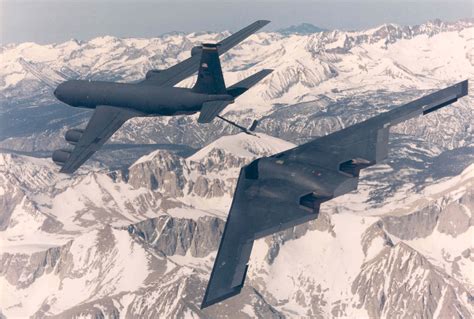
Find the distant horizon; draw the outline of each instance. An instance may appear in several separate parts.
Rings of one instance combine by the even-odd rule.
[[[231,30],[199,30],[186,32],[187,31],[178,31],[174,30],[155,35],[149,37],[141,36],[120,36],[108,34],[98,35],[87,39],[71,38],[58,42],[53,42],[41,43],[34,41],[15,42],[5,43],[0,42],[0,46],[17,45],[30,42],[42,45],[58,44],[70,41],[87,42],[97,38],[112,37],[122,39],[141,39],[161,37],[167,35],[178,34],[205,33],[215,33],[229,31]],[[365,28],[344,30],[342,29],[330,29],[320,28],[324,30],[315,32],[313,33],[333,31],[355,32],[367,30],[389,24],[401,26],[409,26],[411,27],[425,24],[439,20],[444,23],[455,23],[463,21],[472,21],[474,24],[474,18],[461,18],[450,21],[434,18],[418,24],[401,24],[390,22],[386,22],[373,26]],[[301,22],[301,23],[284,27],[277,30],[265,30],[259,31],[256,33],[265,32],[278,32],[303,25],[310,25],[317,28],[321,27],[308,22]],[[249,21],[250,25],[253,21]],[[233,32],[238,30],[232,30],[232,33]],[[242,25],[244,28],[246,25]]]
[[[422,1],[362,0],[350,0],[330,2],[324,1],[282,1],[258,0],[254,2],[218,1],[196,1],[191,3],[185,0],[175,2],[161,1],[137,1],[123,0],[113,3],[106,0],[93,2],[76,0],[62,1],[54,0],[24,1],[0,0],[0,45],[28,42],[43,44],[61,43],[73,39],[84,41],[103,36],[112,36],[120,38],[151,38],[174,32],[190,33],[195,32],[220,32],[228,30],[233,32],[258,19],[267,19],[273,21],[261,31],[275,31],[306,23],[328,30],[357,31],[373,28],[384,24],[411,25],[418,25],[439,19],[444,22],[454,22],[466,19],[473,19],[473,4],[469,1],[444,1],[426,0]]]

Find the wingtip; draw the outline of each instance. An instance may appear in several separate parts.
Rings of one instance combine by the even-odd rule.
[[[68,174],[70,175],[71,174],[75,171],[73,170],[63,168],[62,167],[59,171],[59,173]]]
[[[461,87],[460,97],[465,96],[468,94],[468,90],[469,86],[467,78],[466,80],[461,81],[459,84]]]
[[[257,73],[260,74],[262,77],[262,79],[267,76],[271,74],[274,70],[272,69],[263,69]]]
[[[272,21],[268,20],[262,19],[261,20],[257,20],[256,23],[263,25],[266,25],[270,23]]]
[[[212,303],[208,303],[203,301],[200,306],[201,311],[202,310],[212,305]]]
[[[204,299],[200,307],[201,310],[227,299],[234,296],[239,294],[241,292],[242,286],[243,285],[235,287],[229,292],[220,296],[212,298],[211,300],[209,297],[209,293],[207,290]]]

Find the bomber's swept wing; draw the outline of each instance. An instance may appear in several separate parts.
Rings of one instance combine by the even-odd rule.
[[[151,84],[159,86],[173,86],[190,76],[198,71],[199,63],[201,58],[201,54],[197,54],[167,69],[159,71],[159,73],[155,74],[151,77],[141,82],[142,83]],[[217,42],[219,55],[223,54],[269,23],[271,21],[263,20],[259,20],[235,33],[218,43]]]
[[[390,127],[416,116],[429,113],[454,102],[459,98],[467,94],[467,80],[441,90],[342,130],[278,154],[258,159],[241,169],[234,197],[202,306],[204,308],[239,293],[243,285],[254,240],[270,234],[296,225],[317,218],[321,203],[356,189],[360,170],[377,163],[386,158],[388,153],[388,139]]]
[[[66,133],[66,140],[75,145],[73,151],[65,150],[58,150],[53,153],[53,161],[62,166],[60,172],[65,173],[72,173],[79,167],[97,151],[113,134],[117,130],[129,119],[136,116],[144,115],[134,110],[109,106],[97,106],[85,130],[79,130],[75,129],[71,130]]]

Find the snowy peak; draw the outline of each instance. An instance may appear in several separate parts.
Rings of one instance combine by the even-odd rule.
[[[23,81],[34,81],[35,77],[31,73],[32,68],[25,68],[25,60],[42,73],[51,74],[55,79],[59,74],[74,78],[129,80],[139,79],[151,68],[161,69],[169,67],[178,61],[187,58],[192,47],[204,41],[217,41],[229,34],[228,32],[216,33],[169,34],[150,39],[134,38],[124,39],[108,36],[100,37],[87,41],[79,42],[73,40],[58,44],[41,45],[30,43],[3,46],[0,55],[5,67],[0,71],[0,90],[15,90],[20,85],[29,85]],[[312,33],[300,31],[320,29],[309,24],[305,24],[288,28],[300,32],[301,37],[285,37],[275,33],[261,33],[254,35],[237,48],[229,52],[230,56],[224,57],[226,72],[239,70],[248,72],[252,70],[256,62],[260,67],[282,69],[278,67],[281,62],[285,69],[290,61],[284,51],[291,51],[291,59],[302,60],[298,57],[303,53],[301,49],[307,50],[310,57],[322,53],[336,54],[345,53],[360,45],[375,44],[385,47],[404,39],[412,39],[420,35],[432,36],[447,32],[460,32],[473,26],[474,20],[463,20],[453,23],[447,23],[435,20],[418,26],[400,26],[392,24],[386,24],[372,29],[360,31],[342,31],[338,30]],[[323,61],[328,63],[338,61],[336,56],[323,57]],[[231,83],[240,78],[241,74],[230,74]],[[30,90],[38,89],[30,83]]]
[[[366,308],[370,317],[376,318],[385,317],[413,317],[419,315],[423,317],[450,317],[453,313],[462,318],[469,317],[474,309],[466,297],[469,293],[461,284],[431,264],[423,255],[407,245],[401,242],[392,247],[385,247],[379,255],[362,266],[361,272],[352,285],[352,290],[359,295],[361,305]],[[423,297],[429,292],[430,298]],[[408,301],[410,306],[405,306]]]
[[[146,220],[129,226],[128,230],[132,237],[140,242],[144,242],[159,253],[162,253],[168,256],[179,255],[184,256],[188,254],[194,257],[205,257],[210,253],[216,250],[224,228],[224,222],[217,217],[205,216],[196,219],[182,218],[175,218],[168,215]]]
[[[309,23],[302,23],[298,25],[293,25],[289,27],[277,30],[277,32],[285,35],[296,34],[309,34],[321,32],[325,31],[329,31],[327,29],[321,28]]]
[[[56,247],[31,250],[6,250],[0,257],[0,283],[9,299],[1,299],[8,306],[7,315],[68,316],[84,313],[101,316],[116,313],[138,316],[179,316],[190,313],[196,316],[203,315],[197,308],[202,298],[215,251],[224,226],[223,218],[228,211],[238,167],[227,167],[217,171],[212,167],[206,168],[203,164],[209,157],[205,153],[198,163],[162,151],[131,167],[129,174],[132,179],[132,170],[143,166],[143,172],[154,174],[159,186],[151,190],[144,186],[134,186],[99,172],[61,181],[66,192],[53,192],[39,196],[25,187],[23,194],[39,212],[44,212],[64,224],[70,238],[51,229],[47,238],[29,231],[25,234],[3,231],[0,245],[21,243],[24,236],[34,234],[38,240],[44,242],[58,235]],[[440,237],[434,227],[428,227],[431,231],[416,232],[416,236],[403,236],[402,230],[415,229],[414,224],[431,224],[430,220],[421,218],[416,212],[409,217],[392,216],[390,220],[348,213],[351,202],[338,203],[338,214],[331,215],[325,206],[318,220],[255,242],[248,281],[242,294],[211,309],[209,317],[222,317],[230,311],[252,317],[256,314],[299,316],[384,317],[397,315],[399,310],[407,308],[406,315],[439,313],[443,315],[455,312],[466,318],[472,313],[472,307],[465,299],[469,297],[468,282],[461,274],[468,274],[472,265],[468,244],[473,228],[467,221],[467,229],[453,224],[459,214],[462,226],[473,207],[472,192],[467,197],[465,182],[471,180],[473,165],[456,177],[441,181],[439,189],[449,188],[452,193],[439,200],[438,205],[446,210],[446,218],[430,205],[422,216],[434,216],[444,237]],[[208,148],[226,153],[224,159],[239,153],[244,162],[268,152],[280,151],[293,145],[285,143],[275,148],[265,148],[265,142],[276,146],[278,141],[264,136],[257,138],[240,134],[221,139]],[[31,159],[18,155],[18,160],[4,159],[15,174],[21,174],[21,170],[13,167],[16,163],[26,171],[28,165],[44,167],[48,159]],[[17,225],[32,225],[32,218],[28,216],[22,219],[15,218]],[[438,246],[449,245],[439,252],[425,251],[434,244]],[[190,166],[177,176],[167,175]],[[72,294],[77,287],[81,288],[82,294]],[[166,185],[176,185],[179,194]],[[75,295],[75,300],[67,300],[64,296]],[[36,293],[41,286],[44,293],[40,296]],[[23,310],[18,302],[31,308]],[[18,209],[22,206],[10,201]],[[139,269],[139,278],[133,274]],[[119,227],[109,227],[112,222]],[[177,182],[183,177],[183,185]]]
[[[415,27],[403,27],[389,24],[362,31],[328,31],[308,35],[286,36],[274,32],[258,33],[224,55],[222,61],[226,83],[234,83],[264,68],[274,69],[273,73],[226,108],[226,115],[241,124],[250,118],[262,118],[261,127],[266,134],[279,137],[299,144],[311,136],[320,136],[355,122],[374,104],[386,107],[416,98],[430,90],[454,83],[463,78],[474,77],[474,57],[471,43],[474,24],[467,20],[454,23],[433,23]],[[0,71],[0,104],[11,120],[3,124],[0,148],[25,151],[49,151],[64,147],[63,134],[67,127],[85,126],[89,113],[61,105],[55,100],[47,80],[39,80],[35,73],[49,74],[50,80],[56,80],[59,73],[69,78],[133,81],[142,78],[149,69],[163,69],[189,57],[190,49],[198,43],[224,37],[225,33],[170,35],[149,39],[123,39],[105,37],[83,42],[70,41],[60,44],[43,46],[32,43],[6,46],[0,52],[3,67]],[[197,124],[194,116],[168,118],[146,118],[130,120],[112,136],[111,142],[142,144],[179,144],[200,148],[222,135],[234,132],[228,124],[217,121],[205,126]],[[454,133],[472,138],[471,111],[465,98],[458,102],[462,107],[457,111],[443,110],[444,114],[464,114],[449,121],[437,120],[438,112],[423,119],[423,124],[430,120],[430,126],[416,125],[417,133],[430,132],[430,139],[436,142],[444,136],[443,143],[458,142],[461,138],[451,138]],[[195,79],[189,78],[178,85],[190,87]],[[19,56],[29,64],[19,63]]]
[[[390,159],[363,171],[358,190],[322,205],[318,219],[255,242],[247,280],[241,294],[202,312],[199,308],[241,167],[257,157],[267,156],[295,146],[274,136],[300,144],[330,133],[465,78],[474,78],[473,21],[450,23],[435,21],[420,26],[406,27],[388,24],[364,31],[331,31],[286,36],[276,32],[257,33],[222,57],[226,83],[234,83],[265,67],[276,71],[226,109],[226,117],[241,124],[252,118],[261,118],[258,137],[243,134],[231,135],[236,129],[221,121],[199,126],[195,116],[132,119],[113,135],[112,141],[96,154],[98,163],[106,156],[116,158],[111,173],[88,164],[74,176],[58,174],[58,168],[48,159],[0,153],[0,317],[212,317],[353,317],[472,317],[474,213],[473,171],[474,149],[472,95],[461,100],[454,106],[395,127],[390,137]],[[132,81],[142,77],[149,68],[166,68],[189,57],[189,50],[199,42],[220,40],[230,33],[218,33],[170,34],[151,39],[122,39],[104,36],[90,41],[45,45],[27,43],[0,48],[0,113],[10,120],[2,122],[0,148],[25,152],[47,152],[64,146],[63,134],[66,129],[86,125],[91,113],[54,102],[48,82],[59,77]],[[192,77],[179,85],[191,86]],[[49,80],[33,75],[37,70]]]
[[[57,312],[87,301],[102,298],[107,296],[136,290],[143,285],[150,272],[149,263],[153,263],[156,271],[158,265],[165,263],[154,256],[147,253],[142,246],[134,241],[126,231],[106,227],[99,230],[90,232],[80,236],[60,247],[49,249],[43,253],[35,253],[30,256],[25,254],[10,255],[6,254],[2,255],[2,271],[10,281],[2,283],[2,293],[8,296],[7,300],[2,299],[2,306],[11,299],[16,299],[15,305],[8,308],[8,314],[13,317],[22,317],[27,313],[31,315],[38,310],[38,317],[43,317],[50,312]],[[46,310],[40,306],[44,303],[50,304]],[[25,263],[25,268],[17,268],[19,263]],[[16,285],[24,289],[16,290]],[[40,295],[34,292],[40,290]],[[23,278],[17,280],[18,275]]]
[[[124,177],[127,183],[136,188],[145,188],[159,193],[165,198],[179,198],[181,203],[170,204],[169,208],[179,207],[185,204],[201,209],[210,208],[220,210],[219,215],[226,212],[238,177],[238,173],[241,167],[247,164],[254,158],[271,155],[293,147],[294,144],[260,133],[254,136],[241,133],[234,135],[224,136],[219,138],[188,158],[183,158],[169,152],[160,150],[151,153],[137,160],[127,171]]]
[[[195,165],[199,162],[199,166],[218,176],[224,174],[231,178],[237,178],[241,167],[247,164],[252,160],[256,158],[272,155],[294,147],[295,145],[286,141],[260,133],[255,136],[242,133],[234,135],[224,136],[216,140],[203,148],[191,156],[187,158],[187,162],[191,165]]]
[[[226,153],[237,157],[248,158],[254,158],[258,156],[266,156],[281,152],[296,146],[293,144],[285,141],[262,133],[257,133],[257,137],[243,133],[240,133],[235,135],[224,136],[216,140],[200,150],[193,155],[187,158],[189,161],[200,162],[218,149]]]
[[[403,39],[411,39],[420,35],[426,35],[431,37],[442,32],[451,32],[460,31],[474,26],[474,19],[468,19],[455,22],[444,22],[438,19],[419,25],[409,26],[403,26],[391,23],[384,24],[375,28],[363,31],[358,31],[348,32],[349,38],[352,38],[354,46],[363,42],[376,43],[383,40],[385,44],[393,43]]]

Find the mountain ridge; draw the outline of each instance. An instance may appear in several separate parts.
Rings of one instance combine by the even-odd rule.
[[[199,309],[240,169],[255,158],[276,153],[353,124],[463,78],[474,79],[473,22],[460,21],[456,23],[434,22],[423,26],[406,28],[389,25],[359,32],[329,31],[316,34],[284,36],[273,32],[258,33],[223,57],[226,83],[232,83],[261,68],[276,68],[273,74],[230,107],[225,116],[246,126],[254,118],[261,120],[255,137],[241,133],[221,122],[197,126],[195,116],[152,119],[138,118],[125,124],[102,150],[73,176],[61,174],[49,158],[37,158],[13,152],[43,155],[60,146],[64,130],[85,124],[91,112],[61,105],[52,99],[50,87],[28,73],[25,67],[43,74],[65,74],[94,79],[138,79],[150,68],[170,65],[189,56],[189,49],[199,41],[220,39],[224,34],[175,34],[152,39],[106,39],[46,46],[25,45],[1,47],[0,56],[6,63],[0,71],[0,115],[4,123],[0,127],[0,148],[14,150],[0,152],[0,316],[45,318],[78,317],[205,317],[219,318],[228,316],[277,318],[318,317],[362,317],[467,316],[474,315],[472,270],[474,249],[469,239],[474,236],[474,176],[474,114],[472,94],[447,108],[394,127],[389,144],[389,158],[381,164],[362,171],[358,190],[323,204],[318,219],[255,242],[246,284],[241,294],[204,311]],[[15,60],[20,55],[31,65]],[[152,144],[129,148],[126,144]],[[191,86],[193,78],[180,85]]]
[[[362,301],[351,307],[363,290],[374,285],[362,283],[375,281],[379,285],[381,280],[372,278],[362,263],[367,262],[377,265],[386,248],[401,242],[397,232],[418,227],[424,223],[415,218],[406,219],[402,224],[399,216],[376,217],[351,214],[344,199],[334,205],[324,205],[319,219],[256,242],[249,274],[249,282],[241,295],[202,314],[198,309],[219,237],[223,229],[223,215],[212,216],[216,209],[228,210],[231,198],[221,193],[212,195],[226,200],[210,202],[214,210],[200,216],[186,198],[186,183],[180,186],[182,197],[176,195],[175,191],[167,188],[133,185],[131,176],[124,182],[121,177],[98,168],[93,172],[78,174],[73,178],[56,176],[46,172],[54,172],[57,168],[47,159],[35,159],[24,156],[3,155],[3,169],[18,177],[11,180],[24,190],[23,195],[30,199],[39,210],[61,223],[63,228],[49,229],[37,224],[35,232],[46,233],[60,244],[44,250],[13,250],[4,244],[7,238],[13,243],[30,242],[14,230],[21,211],[13,209],[12,221],[2,233],[1,245],[6,251],[0,255],[0,284],[15,296],[20,286],[34,294],[35,288],[47,279],[50,283],[66,280],[62,289],[52,285],[48,293],[51,297],[42,302],[49,307],[36,306],[24,299],[20,300],[36,308],[35,317],[94,315],[111,316],[115,314],[149,316],[163,315],[178,316],[191,313],[196,316],[222,317],[230,310],[245,317],[251,314],[284,316],[330,314],[337,316],[366,315],[371,313],[377,318],[380,314],[374,304],[376,297],[369,295],[372,301]],[[247,143],[253,139],[259,146],[261,138],[239,134],[213,143],[192,161],[177,157],[167,152],[157,152],[141,161],[137,165],[148,164],[151,172],[157,167],[175,173],[175,162],[199,164],[209,168],[194,171],[208,178],[207,169],[212,170],[221,162],[235,163],[227,168],[219,167],[220,174],[213,177],[228,183],[225,178],[256,156],[263,156],[267,150]],[[470,165],[459,177],[448,177],[429,186],[439,191],[449,186],[440,207],[444,210],[459,197],[465,179],[472,178],[474,166]],[[341,261],[345,266],[335,272],[341,275],[350,270],[349,280],[355,288],[338,283],[333,289],[340,290],[344,297],[336,297],[337,293],[329,293],[327,289],[331,284],[331,277],[319,276],[325,267],[332,267],[330,260]],[[63,196],[70,188],[80,190],[75,194],[83,194],[84,186],[92,190],[88,211],[97,211],[93,225],[82,208]],[[434,229],[407,241],[408,249],[424,258],[418,249],[426,249],[438,235]],[[76,285],[83,285],[86,277],[88,290],[97,292],[86,296],[75,306],[59,297]],[[316,283],[292,287],[288,296],[282,294],[279,277],[271,277],[277,275]],[[296,254],[306,250],[305,268],[296,267],[295,271],[289,270],[288,254]],[[129,218],[135,214],[129,205],[119,203],[118,194],[127,194],[135,209],[143,213],[130,224]],[[111,282],[100,278],[101,270],[126,271]],[[47,204],[43,194],[39,198],[36,189],[50,191],[48,201],[65,203],[60,210],[51,210],[55,205]],[[22,309],[10,303],[9,299],[0,299],[0,305],[10,304],[1,312],[11,315]],[[131,266],[135,272],[138,266],[144,268],[143,284],[134,276],[126,275]],[[244,147],[253,152],[250,158],[238,148],[225,148],[230,140]],[[135,247],[133,254],[139,254],[132,266],[122,259],[132,253],[124,247]],[[468,227],[453,243],[461,243],[474,231],[474,227]],[[31,170],[45,180],[31,184],[26,173]],[[457,263],[463,269],[470,264],[460,251]],[[472,312],[471,306],[463,301],[458,302],[463,314]],[[65,223],[65,211],[74,216],[74,227]],[[436,311],[435,304],[419,304],[426,311]],[[362,268],[348,264],[346,258],[359,261]],[[443,279],[449,269],[444,267],[436,271]],[[471,203],[473,194],[466,194],[461,203]],[[455,285],[466,286],[466,272],[461,272],[461,283]],[[123,220],[111,228],[111,219],[107,215]],[[217,150],[224,156],[216,162],[211,161]],[[169,176],[164,172],[158,185],[165,184]],[[175,203],[168,208],[165,200],[167,196]],[[304,269],[318,269],[313,277]],[[383,312],[396,311],[388,303]],[[308,243],[316,241],[320,244],[309,249]],[[207,195],[195,193],[204,203]],[[429,270],[435,266],[429,261],[425,261]],[[233,158],[241,157],[245,162],[234,162]],[[149,211],[141,205],[151,205],[153,212]],[[4,179],[1,186],[12,188]],[[183,295],[184,301],[172,303]],[[429,257],[441,261],[435,253]],[[444,228],[438,219],[437,229]],[[312,258],[322,259],[313,265]],[[19,269],[23,282],[17,279]],[[98,268],[98,260],[106,264]],[[353,257],[347,250],[355,249]],[[30,267],[18,266],[26,262]],[[377,230],[368,232],[377,224]],[[168,165],[163,165],[162,160],[168,161]],[[405,296],[400,290],[396,295]],[[371,174],[379,174],[377,168]],[[148,307],[140,306],[145,301]],[[282,143],[283,148],[291,145]],[[231,183],[235,185],[235,175]],[[171,284],[177,280],[178,286]],[[96,189],[102,189],[98,195]]]

